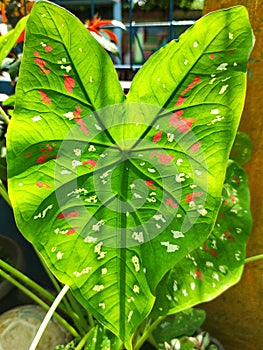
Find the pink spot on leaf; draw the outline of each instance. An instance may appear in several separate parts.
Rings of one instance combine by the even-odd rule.
[[[162,136],[162,131],[160,131],[156,133],[153,138],[153,142],[157,142],[160,141],[160,140]]]
[[[200,270],[196,269],[198,270],[195,270],[195,274],[201,281],[203,278],[203,276]]]
[[[216,56],[213,54],[212,54],[208,57],[211,59],[215,59]]]
[[[197,142],[191,146],[190,149],[192,152],[193,153],[197,152],[201,145],[201,142]]]
[[[191,193],[187,195],[186,194],[185,202],[189,203],[194,201],[194,198],[197,197],[201,196],[203,193],[204,192],[194,192],[196,193]]]
[[[73,227],[75,228],[72,228],[66,232],[67,237],[68,236],[73,234],[77,232],[75,231],[79,228],[77,227]]]
[[[39,92],[42,98],[42,102],[46,104],[50,104],[49,105],[51,104],[51,100],[44,91],[40,90],[39,91]]]
[[[186,98],[181,96],[180,94],[177,101],[175,104],[175,106],[180,106],[181,105],[185,102]]]
[[[196,119],[194,118],[182,118],[183,110],[178,110],[180,111],[176,111],[172,116],[169,121],[170,125],[171,125],[177,128],[178,132],[184,133],[188,132],[191,128],[194,121],[195,123]]]
[[[230,195],[230,200],[234,203],[236,203],[237,200],[236,199],[233,195]]]
[[[81,116],[80,116],[82,111],[80,107],[81,106],[76,106],[76,111],[73,112],[74,118],[75,121],[80,125],[80,129],[87,135],[91,134],[90,133],[90,131],[88,129]]]
[[[172,198],[170,198],[166,200],[166,207],[171,206],[173,208],[178,208],[178,205],[174,202]]]
[[[90,170],[94,168],[97,164],[97,162],[91,159],[92,160],[87,160],[83,161],[82,165],[88,165],[88,170]]]
[[[50,52],[54,49],[50,46],[48,45],[46,47],[45,45],[45,50],[46,52]]]
[[[64,76],[64,86],[68,92],[72,94],[74,86],[75,86],[75,79],[66,74]]]
[[[146,180],[145,183],[148,187],[154,190],[155,190],[154,181],[152,180]]]
[[[46,75],[52,71],[48,69],[46,69],[46,64],[47,64],[44,60],[40,58],[40,54],[38,52],[34,52],[34,56],[36,57],[34,61],[36,62],[40,70]]]
[[[161,164],[166,165],[170,163],[174,158],[173,156],[168,155],[156,152],[152,152],[149,157],[150,159],[154,157],[155,155],[158,159],[158,162]]]
[[[186,99],[187,98],[183,96],[189,91],[192,90],[195,85],[201,83],[201,80],[199,76],[195,77],[194,79],[186,88],[179,96],[177,102],[176,101],[175,106],[178,106],[182,104]]]
[[[57,216],[57,219],[69,218],[70,216],[70,218],[74,217],[78,217],[79,213],[80,212],[74,211],[70,212],[66,213],[62,212]]]
[[[38,188],[45,188],[50,189],[51,187],[51,186],[43,182],[37,182],[35,183]]]

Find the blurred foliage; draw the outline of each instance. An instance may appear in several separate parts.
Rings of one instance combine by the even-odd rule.
[[[134,0],[134,3],[133,1],[135,7],[138,7],[143,10],[150,10],[158,8],[161,9],[168,9],[170,6],[170,0],[161,0],[163,1],[155,0]],[[173,2],[173,6],[178,8],[187,9],[202,9],[204,1],[205,0],[174,0]]]

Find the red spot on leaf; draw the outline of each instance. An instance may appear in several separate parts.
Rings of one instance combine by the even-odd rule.
[[[182,104],[186,99],[187,98],[183,96],[189,91],[192,90],[195,85],[201,83],[201,80],[199,76],[195,77],[194,79],[186,88],[179,96],[177,102],[176,101],[175,106],[178,106]]]
[[[199,142],[201,141],[197,142],[190,147],[190,149],[192,152],[193,153],[197,152],[197,151],[200,147],[201,146],[201,142]]]
[[[53,147],[48,144],[46,144],[46,149],[42,147],[41,146],[40,151],[44,153],[49,152],[51,152],[53,149]]]
[[[230,200],[234,203],[236,203],[236,198],[232,195],[230,195]]]
[[[211,249],[210,250],[207,246],[207,244],[205,241],[203,245],[206,252],[210,253],[215,257],[217,257],[217,254],[215,250]]]
[[[46,162],[47,161],[47,157],[44,155],[39,156],[36,160],[36,161],[38,164],[42,164]]]
[[[178,132],[184,133],[188,132],[191,128],[194,121],[195,123],[196,119],[194,118],[182,118],[183,110],[179,110],[174,113],[173,114],[169,121],[170,125],[171,125],[177,128]]]
[[[80,106],[76,106],[76,111],[73,112],[74,118],[75,121],[80,125],[80,129],[87,135],[91,134],[90,133],[90,131],[88,129],[81,116],[82,108],[81,110]]]
[[[46,75],[50,73],[52,71],[48,69],[46,69],[46,64],[47,64],[44,60],[40,58],[40,54],[38,52],[34,52],[34,56],[36,57],[34,61],[36,62],[40,70]]]
[[[161,164],[166,165],[170,163],[174,158],[173,156],[168,155],[156,152],[152,152],[149,157],[150,159],[154,157],[155,155],[158,159],[158,162]]]
[[[39,188],[45,188],[50,189],[51,187],[51,186],[43,182],[36,182],[36,186]]]
[[[50,46],[48,45],[46,47],[45,45],[45,50],[46,52],[50,52],[54,49]]]
[[[240,184],[240,180],[237,178],[239,177],[233,176],[233,180],[239,185]]]
[[[228,53],[234,53],[236,51],[233,49],[228,51],[230,52]]]
[[[215,59],[216,56],[213,54],[212,54],[208,57],[211,59]]]
[[[92,160],[87,160],[83,161],[82,165],[83,164],[84,165],[88,165],[88,170],[90,170],[94,168],[97,164],[97,162],[91,159]]]
[[[187,195],[186,194],[185,202],[189,203],[194,201],[194,198],[197,197],[201,196],[203,193],[204,192],[194,192],[196,193],[191,193]]]
[[[153,138],[153,142],[157,142],[160,141],[160,140],[162,136],[162,131],[160,131],[156,133]]]
[[[201,281],[203,278],[203,276],[200,270],[196,269],[198,270],[195,270],[195,274]]]
[[[152,180],[146,180],[145,183],[148,187],[154,190],[155,190],[154,181]]]
[[[32,155],[32,153],[27,153],[23,156],[26,158],[30,158]]]
[[[173,208],[178,208],[178,205],[174,202],[172,198],[170,198],[166,200],[166,207],[171,206]]]
[[[67,91],[72,94],[73,88],[75,85],[75,79],[66,74],[64,76],[64,85]]]
[[[42,98],[42,102],[46,104],[50,104],[49,105],[51,104],[51,100],[44,91],[40,90],[39,91],[39,92]]]
[[[227,230],[225,233],[224,231],[224,235],[228,240],[232,241],[235,241],[235,238],[232,234],[231,236]]]
[[[68,236],[73,234],[77,232],[75,231],[79,228],[77,227],[73,227],[75,228],[72,228],[66,232],[67,237]]]
[[[69,218],[70,216],[70,218],[74,217],[78,217],[79,216],[79,212],[75,211],[73,211],[71,212],[66,213],[62,212],[57,216],[57,219]]]
[[[186,98],[181,96],[180,94],[177,101],[175,104],[175,106],[180,106],[181,105],[185,102]]]

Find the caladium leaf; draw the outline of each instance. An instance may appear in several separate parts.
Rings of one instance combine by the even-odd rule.
[[[174,313],[181,310],[212,299],[239,281],[242,274],[246,252],[246,245],[252,224],[252,220],[250,210],[250,199],[247,176],[244,170],[235,162],[229,161],[227,172],[222,195],[222,202],[214,229],[207,240],[198,248],[189,254],[166,275],[157,288],[157,300],[152,314],[164,314]]]
[[[152,334],[157,344],[163,343],[165,342],[169,342],[173,339],[182,336],[192,336],[202,325],[206,318],[206,314],[204,310],[194,308],[180,312],[175,315],[171,315],[166,317],[155,329]]]
[[[0,65],[6,56],[7,57],[10,52],[15,45],[19,37],[25,29],[28,18],[28,16],[24,16],[26,17],[21,18],[14,29],[10,30],[6,35],[0,36]]]
[[[123,340],[127,349],[131,349],[131,337],[136,328],[151,310],[155,301],[156,288],[163,276],[178,262],[205,241],[215,222],[220,202],[227,161],[244,101],[247,59],[252,46],[252,34],[246,11],[242,6],[205,16],[178,42],[173,42],[154,56],[139,72],[126,99],[122,91],[113,66],[107,54],[76,18],[54,4],[40,1],[34,7],[28,22],[24,55],[17,87],[16,107],[8,132],[8,156],[9,190],[18,226],[23,234],[33,243],[57,278],[70,286],[75,296],[100,322]]]

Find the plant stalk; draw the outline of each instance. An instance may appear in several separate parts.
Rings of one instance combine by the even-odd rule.
[[[89,335],[89,331],[81,340],[75,348],[75,350],[81,350],[85,345]]]
[[[7,280],[15,286],[20,290],[26,295],[32,299],[33,301],[39,305],[44,309],[48,311],[51,307],[27,288],[8,274],[2,270],[0,268],[0,276]],[[59,314],[55,313],[54,316],[74,337],[78,337],[79,335],[77,331],[62,317]]]
[[[67,285],[65,285],[54,301],[47,313],[38,330],[36,335],[33,340],[29,349],[30,350],[35,350],[46,328],[56,309],[63,298],[68,291],[69,290],[69,286]]]
[[[9,206],[11,206],[11,202],[6,189],[1,179],[0,180],[0,196],[2,196],[5,201],[6,201]]]
[[[80,314],[79,309],[76,304],[76,303],[73,305],[71,294],[72,293],[68,293],[62,301],[60,307],[65,313],[71,317],[74,323],[78,330],[82,335],[86,333],[87,330],[85,326],[85,319],[82,313],[80,318]],[[61,289],[61,287],[59,283],[52,273],[51,272],[45,263],[42,257],[36,249],[35,251],[39,258],[42,265],[50,279],[57,293],[60,293]],[[55,299],[53,298],[52,302]]]
[[[25,284],[29,286],[29,287],[33,289],[39,294],[45,298],[52,302],[54,301],[54,296],[49,292],[45,289],[35,282],[18,270],[1,259],[0,260],[0,268],[4,269],[6,271],[11,274],[16,278],[20,280]]]
[[[10,120],[8,116],[5,112],[1,106],[0,107],[0,114],[3,118],[3,119],[7,125],[9,124]]]
[[[143,344],[150,336],[152,332],[157,326],[160,323],[167,317],[165,316],[160,316],[146,329],[136,344],[135,343],[134,350],[139,350],[140,348]]]
[[[252,262],[258,261],[263,259],[263,254],[259,254],[259,255],[252,256],[245,259],[245,264]]]

